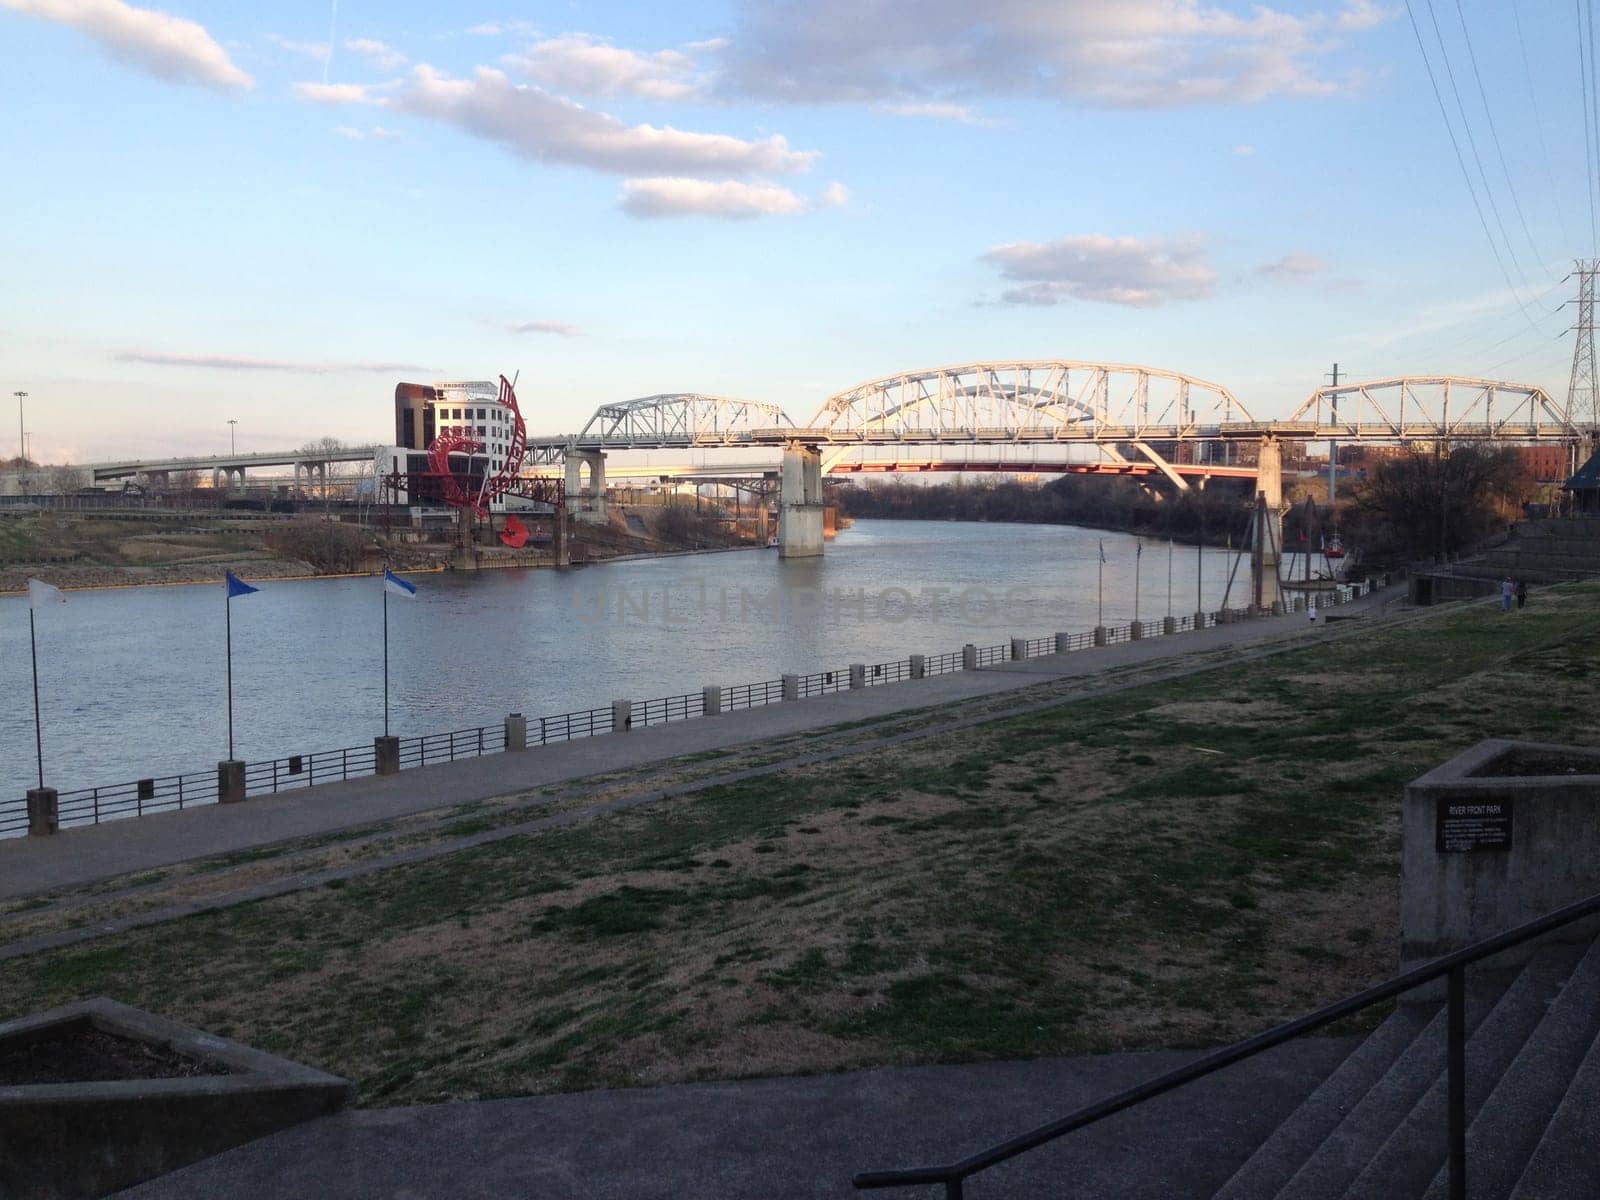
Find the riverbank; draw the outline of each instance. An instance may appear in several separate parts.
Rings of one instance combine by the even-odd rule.
[[[1486,606],[1420,611],[1314,629],[1286,618],[1283,644],[1143,664],[1152,673],[1056,681],[1025,691],[686,754],[690,729],[714,734],[723,718],[595,740],[626,750],[653,736],[679,758],[650,767],[598,759],[599,776],[509,790],[497,799],[230,856],[82,892],[43,898],[5,919],[11,931],[43,921],[95,929],[101,917],[249,886],[288,888],[200,914],[12,960],[0,977],[0,1012],[10,1015],[101,992],[357,1079],[364,1104],[397,1104],[749,1075],[1206,1044],[1241,1036],[1390,973],[1397,925],[1398,797],[1405,781],[1483,736],[1600,741],[1600,664],[1585,632],[1600,614],[1600,588],[1576,584],[1538,593],[1526,611],[1508,616]],[[384,782],[449,805],[448,790],[418,774]],[[1178,650],[1178,640],[1113,647],[1105,655]],[[246,820],[254,803],[180,818]],[[806,702],[820,706],[895,691],[879,688]],[[1001,680],[1005,670],[974,672],[968,682]]]

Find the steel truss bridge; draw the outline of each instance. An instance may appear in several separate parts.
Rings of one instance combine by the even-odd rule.
[[[892,447],[1058,447],[1081,458],[1063,463],[950,462],[933,455],[908,469],[1070,470],[1129,475],[1161,475],[1182,490],[1191,476],[1250,472],[1205,460],[1207,445],[1281,440],[1445,444],[1478,441],[1583,443],[1595,437],[1562,404],[1535,385],[1442,375],[1397,377],[1316,389],[1287,419],[1258,419],[1225,386],[1183,373],[1137,365],[1053,359],[1015,362],[977,362],[896,374],[865,382],[831,396],[801,425],[774,404],[698,393],[667,393],[601,406],[577,435],[529,437],[525,465],[535,469],[612,451],[669,449],[698,450],[811,447],[822,452],[822,471],[903,469],[881,454]],[[269,465],[289,465],[308,474],[336,460],[370,458],[370,449],[334,453],[248,454],[100,464],[90,468],[96,481],[183,470],[206,470],[227,475]]]

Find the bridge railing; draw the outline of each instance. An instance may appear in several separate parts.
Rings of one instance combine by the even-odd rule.
[[[217,802],[220,790],[216,769],[65,791],[58,798],[59,825],[74,826]],[[370,744],[246,763],[245,796],[267,795],[376,774],[376,748]],[[505,752],[508,744],[504,722],[400,739],[399,766],[406,769]],[[614,711],[608,706],[527,719],[527,742],[541,746],[613,733]],[[648,726],[703,717],[705,710],[703,692],[634,701],[631,708],[632,724]],[[721,690],[723,709],[734,710],[784,702],[783,679],[726,685]],[[1017,644],[1022,659],[1095,648],[1097,635],[1092,631],[1023,640]],[[850,689],[849,666],[798,676],[797,698],[818,696]],[[863,685],[871,687],[913,679],[910,658],[863,665]],[[25,834],[28,824],[24,801],[0,802],[0,837]],[[965,650],[923,656],[925,677],[964,670]],[[1368,581],[1336,586],[1317,598],[1320,606],[1334,607],[1352,601],[1369,591]],[[1012,662],[1013,643],[973,648],[978,669]],[[1175,631],[1184,633],[1218,624],[1218,612],[1175,617]],[[1105,644],[1132,641],[1131,624],[1105,627]],[[1144,637],[1161,636],[1161,621],[1145,622]],[[1249,609],[1230,609],[1227,620],[1249,620]]]

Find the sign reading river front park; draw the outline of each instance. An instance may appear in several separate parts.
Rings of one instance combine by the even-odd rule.
[[[1436,817],[1436,848],[1441,854],[1493,850],[1506,851],[1512,847],[1513,809],[1511,797],[1479,798],[1441,797],[1437,800]]]

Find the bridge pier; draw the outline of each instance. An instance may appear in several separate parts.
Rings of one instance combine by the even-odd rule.
[[[824,539],[823,526],[824,509],[821,481],[821,455],[818,447],[793,442],[784,444],[779,493],[779,555],[782,559],[820,556],[823,552]]]
[[[1252,550],[1253,606],[1259,610],[1270,611],[1282,603],[1283,597],[1280,586],[1283,506],[1281,441],[1271,435],[1261,438],[1258,455],[1257,508],[1256,533]]]
[[[602,451],[568,450],[565,456],[565,492],[569,508],[575,520],[604,524],[608,519],[606,506],[605,455]],[[583,481],[586,467],[589,481],[586,487]]]

